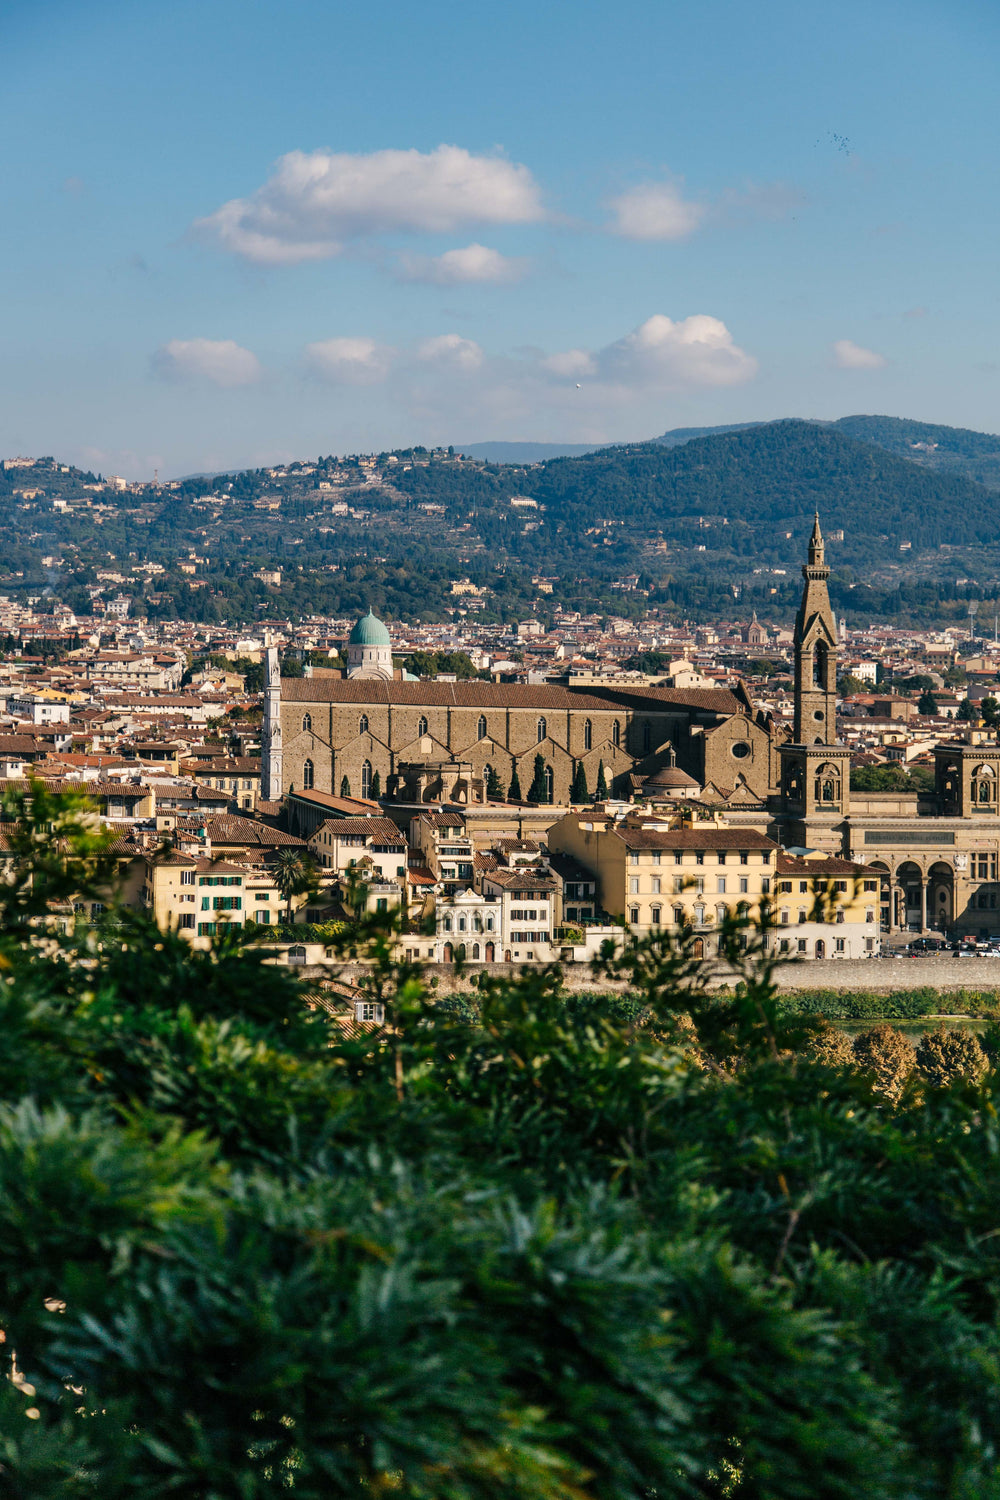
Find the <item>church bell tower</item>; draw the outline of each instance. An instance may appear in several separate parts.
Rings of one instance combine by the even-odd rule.
[[[802,569],[804,588],[794,630],[794,711],[792,740],[780,747],[782,812],[790,821],[784,842],[838,851],[842,841],[834,827],[850,810],[850,754],[844,746],[836,744],[836,685],[839,648],[836,620],[830,604],[827,582],[831,571],[825,562],[825,548],[817,513],[809,543],[808,560]]]

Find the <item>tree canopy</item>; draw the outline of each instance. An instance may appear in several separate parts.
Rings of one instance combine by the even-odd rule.
[[[364,997],[384,1007],[384,1025],[337,1024],[319,992],[232,935],[203,953],[114,904],[108,881],[115,850],[94,831],[81,804],[45,804],[61,832],[50,848],[47,895],[105,893],[109,923],[61,934],[30,879],[42,845],[35,805],[15,806],[13,881],[0,895],[0,1319],[15,1378],[0,1384],[0,1494],[13,1497],[326,1497],[399,1494],[421,1500],[648,1500],[648,1496],[801,1500],[966,1500],[1000,1493],[996,1082],[980,1050],[928,1041],[925,1066],[885,1035],[839,1050],[811,1018],[785,1014],[755,932],[737,923],[721,933],[734,983],[712,994],[688,934],[637,943],[609,966],[625,993],[567,994],[555,969],[524,973],[439,1002],[415,966],[394,960],[389,919],[365,918],[346,936],[344,954],[368,953]]]

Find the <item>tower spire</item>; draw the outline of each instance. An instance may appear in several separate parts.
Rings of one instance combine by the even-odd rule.
[[[820,527],[818,509],[814,515],[814,524],[809,543],[808,558],[809,566],[824,566],[824,543]]]

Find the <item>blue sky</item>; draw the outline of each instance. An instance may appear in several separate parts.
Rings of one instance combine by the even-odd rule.
[[[646,437],[673,426],[866,411],[1000,430],[998,324],[998,7],[977,1],[817,4],[779,0],[451,3],[218,0],[0,0],[0,267],[5,295],[0,331],[0,455],[48,453],[134,478],[405,444],[511,439],[598,441]]]

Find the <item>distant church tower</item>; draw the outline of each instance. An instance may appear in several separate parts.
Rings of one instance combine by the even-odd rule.
[[[281,681],[277,647],[267,648],[265,659],[264,698],[264,719],[261,750],[262,758],[261,795],[264,800],[280,800],[283,794],[282,771]]]
[[[794,630],[794,712],[792,741],[780,747],[782,812],[794,822],[785,833],[785,844],[839,850],[842,841],[832,826],[848,814],[850,801],[850,751],[836,743],[836,681],[839,649],[837,623],[830,604],[827,582],[831,569],[825,564],[824,545],[817,513],[809,545],[807,562],[803,567],[804,588]]]
[[[368,613],[357,621],[349,636],[348,645],[348,678],[393,680],[393,669],[391,639],[385,626],[369,609]]]

